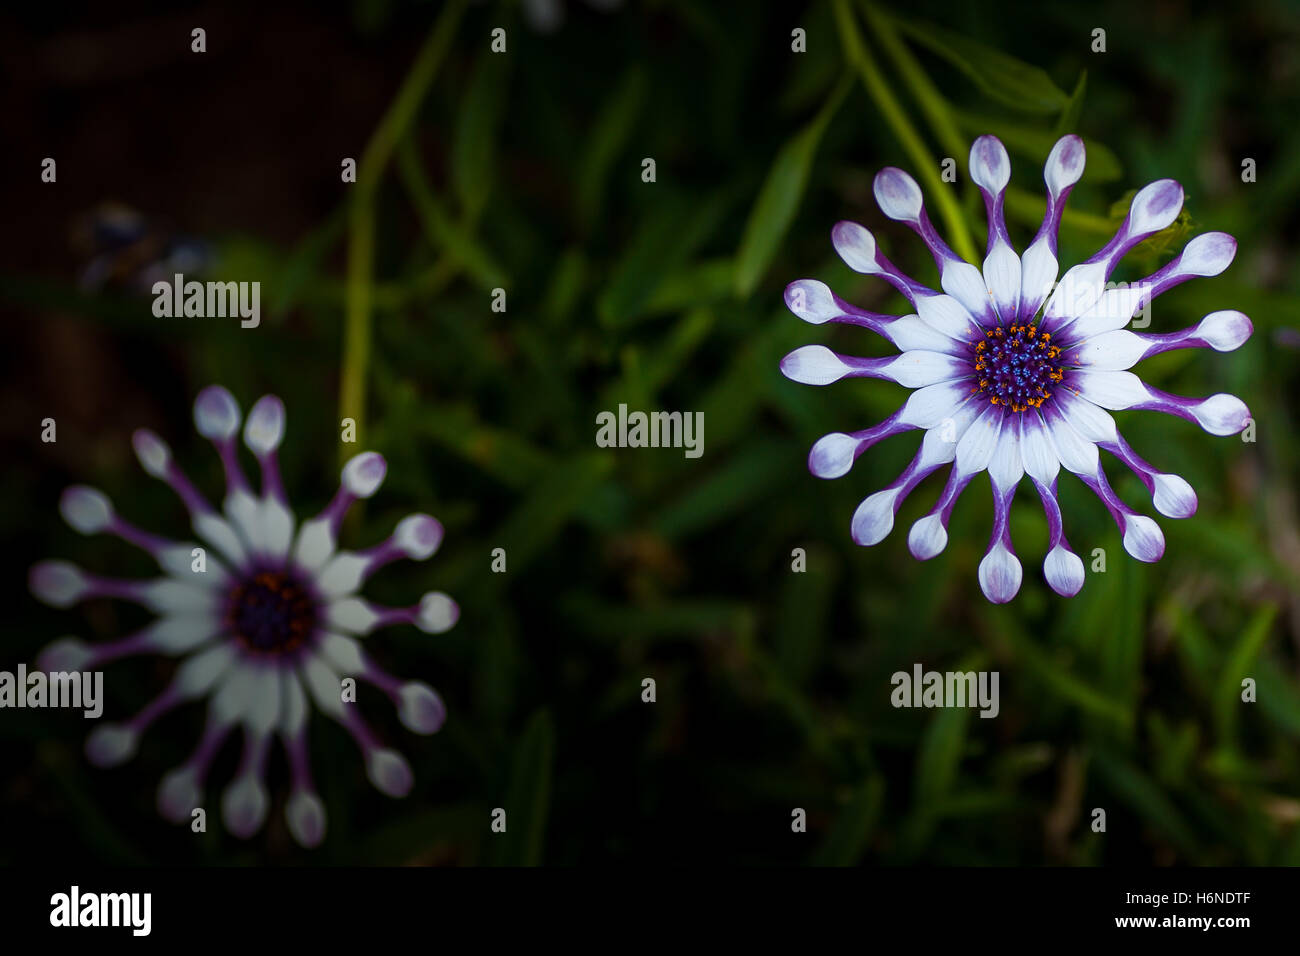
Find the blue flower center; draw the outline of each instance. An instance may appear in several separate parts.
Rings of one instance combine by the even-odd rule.
[[[291,576],[283,572],[261,571],[239,582],[230,593],[226,621],[229,630],[246,648],[260,653],[277,654],[288,652],[302,645],[314,632],[317,614],[316,602],[309,590]]]
[[[993,328],[985,332],[984,337],[973,342],[974,369],[979,392],[987,396],[991,404],[1008,406],[1013,412],[1021,412],[1031,407],[1037,408],[1050,398],[1054,389],[1063,379],[1060,347],[1051,344],[1051,333],[1039,332],[1035,324]]]

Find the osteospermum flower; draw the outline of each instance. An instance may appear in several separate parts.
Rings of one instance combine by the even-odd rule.
[[[286,750],[292,783],[285,813],[290,831],[303,846],[318,845],[325,833],[325,808],[313,784],[308,752],[308,699],[349,731],[361,748],[371,783],[391,797],[405,796],[414,781],[409,765],[398,752],[383,746],[352,704],[342,703],[341,678],[364,678],[392,699],[406,728],[425,735],[438,731],[446,715],[441,699],[426,683],[398,679],[374,664],[356,639],[388,625],[410,623],[431,634],[448,630],[459,616],[456,604],[444,594],[430,591],[412,608],[379,607],[356,594],[371,573],[401,557],[424,561],[438,548],[444,530],[434,518],[418,513],[401,520],[390,538],[359,553],[337,549],[337,534],[351,503],[374,495],[386,474],[386,461],[374,452],[361,453],[344,464],[340,488],[322,512],[297,527],[280,479],[277,455],[286,424],[283,402],[273,395],[258,400],[244,423],[243,440],[261,465],[261,493],[254,492],[240,465],[236,437],[241,425],[240,409],[228,390],[213,385],[200,393],[193,408],[197,430],[214,444],[224,468],[228,491],[219,513],[177,466],[168,447],[153,431],[137,430],[132,443],[143,469],[171,486],[187,509],[204,550],[139,529],[117,514],[104,493],[82,485],[66,489],[59,508],[70,526],[85,534],[106,532],[146,550],[164,572],[153,580],[126,580],[90,574],[64,561],[41,562],[32,569],[29,585],[39,598],[60,608],[86,598],[109,596],[137,602],[157,612],[159,619],[135,634],[110,643],[89,644],[69,636],[47,647],[37,664],[47,672],[93,669],[122,657],[153,653],[184,658],[168,688],[127,722],[102,724],[87,738],[86,753],[95,765],[112,766],[131,758],[146,727],[173,707],[207,697],[207,724],[193,756],[164,777],[158,792],[159,812],[174,823],[186,820],[199,805],[209,766],[230,732],[243,730],[242,760],[222,799],[222,815],[230,832],[246,838],[262,827],[269,803],[263,775],[273,737],[279,736]]]
[[[1043,169],[1049,197],[1042,226],[1022,256],[1013,252],[1003,215],[1003,198],[1010,176],[1010,161],[1000,140],[985,135],[973,142],[970,174],[983,196],[988,220],[988,247],[982,270],[958,257],[937,234],[925,212],[920,189],[911,176],[895,167],[882,170],[874,180],[874,194],[885,216],[910,226],[928,246],[938,265],[942,294],[904,275],[880,252],[872,234],[858,223],[840,222],[831,230],[834,247],[851,269],[884,278],[908,300],[915,314],[898,317],[867,312],[843,301],[817,280],[797,280],[785,290],[792,312],[810,323],[840,322],[870,328],[900,350],[897,356],[870,358],[840,355],[821,345],[801,346],[782,359],[782,373],[796,382],[823,386],[847,377],[884,378],[916,390],[885,422],[859,432],[826,434],[810,449],[809,468],[816,477],[833,478],[846,474],[858,456],[881,439],[912,429],[926,430],[918,454],[893,484],[863,500],[852,518],[851,537],[861,545],[875,545],[889,533],[903,498],[929,474],[952,462],[947,484],[934,507],[911,527],[908,548],[920,561],[936,556],[947,544],[947,524],[956,500],[975,475],[988,470],[994,497],[993,533],[978,572],[987,599],[1002,604],[1018,593],[1023,574],[1010,539],[1007,513],[1022,476],[1028,475],[1043,502],[1050,530],[1044,577],[1058,594],[1074,596],[1084,584],[1084,565],[1065,540],[1055,486],[1062,465],[1096,493],[1118,524],[1126,551],[1140,561],[1154,562],[1164,554],[1164,536],[1155,521],[1132,510],[1112,491],[1100,462],[1099,447],[1118,457],[1148,487],[1157,510],[1170,518],[1189,517],[1197,507],[1196,495],[1184,478],[1159,471],[1136,455],[1105,410],[1150,409],[1184,417],[1217,436],[1236,434],[1246,427],[1250,412],[1238,398],[1222,393],[1203,399],[1184,398],[1152,388],[1128,370],[1143,358],[1173,349],[1203,347],[1230,352],[1252,333],[1251,321],[1239,311],[1214,311],[1190,329],[1163,335],[1134,333],[1123,326],[1157,295],[1195,276],[1217,276],[1231,263],[1237,246],[1232,236],[1215,231],[1192,238],[1177,257],[1148,277],[1129,284],[1107,283],[1119,260],[1138,243],[1172,224],[1182,208],[1183,190],[1175,180],[1157,180],[1136,193],[1120,230],[1099,252],[1058,278],[1057,234],[1064,203],[1084,170],[1085,144],[1075,135],[1057,141]]]

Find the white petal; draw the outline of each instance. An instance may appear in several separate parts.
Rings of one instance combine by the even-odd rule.
[[[203,541],[215,548],[233,565],[242,565],[247,559],[247,552],[241,537],[227,520],[212,512],[205,512],[194,517],[193,525],[196,532]]]
[[[197,780],[197,771],[191,767],[185,766],[172,771],[165,775],[159,786],[157,803],[160,814],[171,823],[180,823],[190,820],[193,810],[202,805],[202,793]]]
[[[205,695],[233,666],[236,654],[230,642],[222,642],[187,659],[178,667],[173,686],[185,699],[194,699]]]
[[[237,402],[228,390],[220,386],[211,386],[199,392],[194,405],[194,419],[196,427],[200,434],[211,439],[227,439],[235,434],[240,425],[240,412]]]
[[[1100,370],[1127,370],[1137,363],[1145,353],[1149,344],[1134,333],[1124,329],[1120,329],[1089,337],[1084,345],[1074,349],[1070,354],[1075,364]]]
[[[973,142],[969,156],[970,171],[971,179],[983,190],[995,195],[1001,193],[1009,183],[1011,168],[1009,157],[1005,148],[999,139],[990,135],[982,135]]]
[[[213,589],[164,577],[145,585],[143,591],[143,602],[158,613],[168,615],[196,616],[215,611],[218,595]]]
[[[995,488],[1004,489],[1010,488],[1020,481],[1025,471],[1021,452],[1020,429],[1014,426],[1014,422],[1001,427],[1001,432],[996,449],[988,465],[989,476]]]
[[[413,514],[401,520],[394,531],[393,544],[410,559],[420,561],[425,560],[435,553],[443,538],[443,527],[437,520],[426,514]]]
[[[1123,546],[1128,553],[1138,560],[1150,563],[1158,560],[1164,553],[1165,541],[1162,531],[1152,518],[1141,515],[1126,515],[1123,539]]]
[[[943,551],[948,541],[948,535],[938,514],[928,514],[915,522],[909,532],[908,541],[909,551],[919,560],[927,560],[937,555]]]
[[[1189,483],[1178,475],[1161,473],[1153,474],[1153,503],[1160,513],[1173,518],[1186,518],[1194,514],[1198,503],[1196,493]]]
[[[1181,185],[1172,179],[1162,179],[1149,184],[1138,191],[1131,204],[1129,216],[1129,230],[1132,235],[1153,233],[1165,229],[1177,219],[1183,203],[1183,191]]]
[[[291,796],[286,807],[286,818],[291,834],[298,843],[307,848],[318,846],[324,838],[326,827],[326,817],[325,808],[319,796],[309,791],[299,790]]]
[[[954,415],[959,406],[969,397],[970,388],[962,382],[946,382],[925,387],[917,390],[910,395],[900,412],[900,422],[922,428],[932,428]]]
[[[416,681],[412,681],[403,685],[400,692],[400,702],[399,713],[401,721],[406,727],[414,732],[427,735],[436,732],[442,725],[445,719],[445,706],[436,692],[426,684]]]
[[[830,433],[819,439],[812,447],[809,458],[809,465],[811,473],[818,477],[828,479],[840,477],[849,472],[856,458],[856,452],[862,441],[844,433]]]
[[[335,540],[329,519],[322,517],[304,522],[299,531],[294,551],[294,562],[307,571],[314,571],[323,566],[334,552]]]
[[[1225,352],[1234,350],[1244,343],[1252,334],[1254,328],[1248,317],[1239,311],[1231,310],[1221,310],[1206,315],[1196,327],[1196,335],[1218,351]]]
[[[1025,471],[1033,478],[1049,487],[1059,474],[1060,461],[1056,454],[1044,425],[1038,415],[1031,412],[1026,412],[1022,414],[1021,454]]]
[[[1224,393],[1218,393],[1189,408],[1201,427],[1211,434],[1219,436],[1235,435],[1244,429],[1250,416],[1249,408],[1237,397]]]
[[[803,384],[820,386],[834,383],[853,372],[854,368],[844,363],[834,352],[822,345],[808,345],[797,348],[784,357],[780,364],[780,370],[790,380]]]
[[[1023,578],[1023,569],[1017,557],[1000,542],[996,542],[980,562],[978,576],[982,591],[991,602],[1000,604],[1010,601],[1020,589]]]
[[[257,832],[264,823],[269,803],[267,791],[259,778],[251,773],[237,778],[227,787],[222,796],[222,815],[227,829],[238,838],[247,839]]]
[[[1235,256],[1237,245],[1233,237],[1223,232],[1212,232],[1196,236],[1189,241],[1178,258],[1178,272],[1206,277],[1219,275],[1230,265]]]
[[[969,312],[958,299],[950,295],[936,295],[932,296],[918,296],[916,304],[917,312],[921,319],[932,327],[950,338],[969,343],[982,333]],[[986,297],[981,276],[980,283],[981,293]]]
[[[1005,415],[1002,408],[992,405],[973,422],[957,444],[955,456],[955,469],[962,474],[977,474],[988,467],[998,444]]]
[[[1055,453],[1059,461],[1071,472],[1089,476],[1095,475],[1099,462],[1099,455],[1095,444],[1085,439],[1062,418],[1057,416],[1049,419],[1049,431]]]
[[[873,192],[880,209],[887,217],[896,221],[915,223],[919,221],[919,217],[923,207],[923,197],[919,186],[909,174],[895,167],[886,167],[877,174],[873,183]]]
[[[970,360],[930,351],[914,350],[902,354],[882,369],[883,373],[896,382],[908,388],[919,388],[942,382],[968,377],[972,374]]]
[[[215,614],[199,615],[174,615],[161,618],[148,628],[148,642],[150,647],[164,654],[175,656],[194,650],[221,632],[224,626]]]
[[[889,488],[872,494],[860,503],[851,520],[851,536],[856,543],[865,546],[871,546],[883,540],[892,529],[894,522],[894,504],[901,492],[901,488]]]
[[[1051,195],[1059,195],[1065,188],[1074,186],[1081,177],[1085,167],[1086,152],[1083,140],[1076,135],[1067,135],[1058,140],[1049,154],[1044,167],[1044,179]]]
[[[280,669],[275,666],[249,666],[248,680],[250,689],[250,696],[243,717],[244,726],[255,734],[267,734],[275,728],[280,718],[281,698]]]
[[[358,676],[366,669],[360,644],[354,639],[337,633],[328,633],[321,639],[320,652],[332,667],[341,675]]]
[[[1031,304],[1034,308],[1033,314],[1037,314],[1037,310],[1051,289],[1059,272],[1059,262],[1052,252],[1048,240],[1044,237],[1033,242],[1021,257],[1021,299],[1027,311]]]
[[[308,714],[307,700],[301,682],[293,670],[283,669],[281,676],[282,705],[279,720],[279,732],[287,738],[297,736],[305,727]]]
[[[890,323],[884,331],[885,336],[901,351],[924,350],[953,354],[965,357],[969,355],[969,346],[966,340],[953,338],[925,322],[916,314],[902,317]]]
[[[368,634],[379,621],[379,617],[365,600],[353,597],[349,597],[331,602],[326,608],[326,620],[329,626],[354,634]]]
[[[60,510],[64,518],[71,527],[83,534],[93,534],[103,530],[112,522],[113,512],[110,500],[100,490],[85,486],[72,486],[65,490],[60,500]]]
[[[1122,410],[1147,401],[1150,397],[1140,379],[1132,373],[1125,371],[1093,371],[1084,369],[1073,373],[1070,382],[1085,399],[1106,409]]]
[[[250,411],[244,427],[244,440],[248,448],[259,455],[264,455],[278,448],[283,438],[285,427],[285,408],[283,403],[277,396],[267,395],[258,400]]]
[[[968,314],[966,327],[970,329],[970,316],[985,315],[991,319],[990,306],[990,290],[984,275],[977,267],[970,263],[958,260],[947,260],[942,264],[940,283],[944,291],[959,303]],[[975,332],[960,335],[964,340],[968,340]],[[917,307],[920,311],[920,302]]]
[[[843,220],[832,228],[832,243],[837,252],[849,267],[855,271],[865,274],[875,274],[881,271],[875,260],[876,252],[876,243],[872,234],[860,224]]]
[[[1043,567],[1045,577],[1055,592],[1064,596],[1073,596],[1081,590],[1085,579],[1085,571],[1083,561],[1076,555],[1059,544],[1046,555]]]
[[[375,787],[388,796],[401,798],[408,794],[413,784],[413,774],[407,761],[396,751],[385,748],[376,748],[367,755],[367,775]]]
[[[335,555],[317,575],[315,579],[316,589],[327,599],[339,598],[355,593],[363,582],[365,570],[370,563],[369,559],[352,552],[340,552]]]
[[[449,596],[440,592],[429,592],[422,597],[416,622],[417,626],[427,633],[442,633],[452,628],[458,620],[459,608]]]
[[[822,324],[842,314],[842,310],[835,304],[833,294],[826,284],[817,280],[801,279],[787,285],[784,298],[789,309],[800,318],[812,324]]]
[[[77,566],[65,561],[43,561],[33,567],[29,576],[29,583],[32,591],[39,599],[52,606],[60,608],[66,608],[77,602],[89,589],[89,582],[84,573]]]
[[[352,494],[359,498],[369,498],[378,490],[386,474],[386,460],[376,452],[364,452],[355,456],[346,463],[342,472],[342,484]]]
[[[1001,317],[1009,323],[1017,315],[1020,299],[1022,280],[1020,259],[1011,248],[1004,243],[998,243],[984,260],[983,275],[984,281]]]
[[[212,719],[220,723],[227,724],[243,720],[252,710],[256,702],[256,694],[263,685],[256,679],[257,675],[253,665],[236,661],[222,678],[220,685],[212,696],[210,702],[210,712]]]
[[[1061,331],[1062,341],[1074,342],[1114,330],[1123,329],[1150,295],[1150,287],[1142,284],[1122,286],[1106,290],[1089,309]]]
[[[313,701],[322,712],[337,719],[341,719],[344,713],[344,708],[340,677],[320,657],[312,656],[304,660],[300,665],[300,673]]]
[[[102,724],[92,732],[86,743],[86,754],[91,763],[99,767],[110,767],[117,766],[131,759],[137,751],[139,736],[133,728],[118,724]]]
[[[133,433],[132,444],[143,469],[152,476],[161,478],[165,475],[171,459],[170,448],[154,433],[146,429],[140,429]]]

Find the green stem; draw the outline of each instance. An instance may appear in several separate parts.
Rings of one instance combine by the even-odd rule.
[[[955,158],[960,168],[965,170],[967,166],[968,145],[956,122],[946,101],[915,58],[902,41],[890,18],[869,1],[861,4],[874,37],[894,63],[902,77],[911,90],[943,148]]]
[[[375,223],[375,197],[394,149],[411,123],[445,56],[465,9],[465,0],[449,0],[416,58],[399,92],[365,147],[359,163],[349,211],[344,337],[340,389],[340,418],[353,418],[359,435],[364,421],[367,374],[370,362]]]
[[[846,58],[860,73],[865,87],[912,162],[937,205],[950,237],[953,250],[969,262],[979,261],[961,210],[951,190],[942,182],[937,163],[869,55],[846,0],[834,0],[833,7]]]

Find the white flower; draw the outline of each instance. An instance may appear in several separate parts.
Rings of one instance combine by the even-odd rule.
[[[386,474],[386,463],[378,453],[360,453],[345,464],[338,492],[321,513],[297,526],[281,482],[276,454],[285,430],[284,405],[273,395],[258,400],[243,423],[243,441],[259,462],[263,486],[255,493],[238,459],[239,406],[228,390],[215,385],[198,394],[193,410],[198,431],[213,442],[224,468],[228,491],[218,512],[175,464],[170,449],[152,431],[137,430],[132,443],[144,470],[170,484],[189,511],[199,543],[170,540],[139,529],[118,514],[104,493],[82,485],[66,489],[59,506],[68,523],[83,534],[110,533],[150,553],[164,573],[154,580],[126,580],[93,575],[67,562],[45,561],[32,568],[29,585],[39,598],[60,608],[86,598],[109,596],[137,602],[157,612],[159,618],[141,631],[114,642],[93,644],[67,637],[47,647],[38,663],[46,671],[92,670],[120,657],[153,653],[183,658],[169,687],[128,721],[101,725],[87,738],[87,755],[96,765],[112,766],[130,759],[147,727],[171,708],[206,697],[208,722],[193,756],[163,779],[158,796],[159,812],[174,822],[188,821],[201,796],[210,763],[231,731],[242,727],[244,747],[237,774],[222,796],[222,814],[231,833],[247,838],[262,827],[268,806],[264,769],[273,737],[281,737],[292,777],[286,820],[296,840],[307,847],[319,844],[325,833],[325,809],[312,781],[307,740],[309,701],[348,730],[361,748],[370,781],[388,796],[403,797],[413,785],[410,767],[399,753],[383,746],[353,706],[342,701],[342,677],[366,680],[392,699],[406,728],[420,734],[437,732],[446,714],[441,699],[428,685],[391,676],[365,654],[358,639],[381,627],[408,622],[431,634],[449,630],[459,616],[457,605],[443,593],[429,592],[412,608],[376,606],[355,593],[372,573],[398,558],[427,559],[438,549],[444,531],[434,518],[418,513],[401,520],[390,538],[360,553],[337,549],[337,534],[350,504],[376,493]]]
[[[1201,347],[1230,352],[1253,332],[1249,318],[1237,311],[1214,311],[1189,330],[1163,335],[1135,333],[1124,328],[1136,311],[1170,288],[1193,277],[1218,275],[1231,263],[1237,246],[1231,236],[1213,231],[1193,238],[1171,262],[1139,282],[1107,289],[1107,281],[1121,258],[1139,242],[1173,224],[1182,207],[1183,190],[1175,180],[1159,180],[1137,192],[1119,232],[1095,255],[1065,272],[1058,284],[1057,234],[1064,203],[1084,170],[1084,143],[1075,135],[1057,141],[1044,168],[1048,199],[1043,225],[1023,255],[1014,254],[1003,218],[1003,198],[1010,176],[1010,161],[1000,140],[984,135],[970,149],[970,175],[983,195],[989,225],[987,254],[981,269],[959,258],[937,234],[925,212],[918,184],[904,171],[886,167],[874,180],[874,196],[885,215],[912,228],[926,243],[938,264],[942,294],[903,275],[878,249],[872,233],[857,223],[841,222],[831,231],[834,247],[851,269],[884,278],[906,298],[915,312],[902,318],[866,312],[841,300],[822,282],[804,279],[790,284],[784,298],[793,312],[809,323],[841,322],[873,330],[900,350],[896,357],[868,358],[840,355],[818,344],[800,347],[782,359],[781,370],[791,380],[816,386],[861,376],[889,379],[916,390],[888,420],[860,432],[827,434],[812,447],[808,464],[812,474],[829,479],[847,474],[858,455],[883,438],[912,429],[925,430],[919,452],[895,483],[863,500],[852,519],[852,537],[861,545],[875,545],[889,533],[902,500],[926,476],[951,462],[948,483],[933,509],[912,526],[908,548],[922,561],[938,554],[947,544],[947,523],[956,499],[975,475],[988,470],[994,494],[993,534],[978,574],[983,594],[998,604],[1014,598],[1023,576],[1008,531],[1009,506],[1022,477],[1028,475],[1043,502],[1050,531],[1044,574],[1054,591],[1072,597],[1084,584],[1084,565],[1065,540],[1055,486],[1061,466],[1074,473],[1101,498],[1120,528],[1125,549],[1138,560],[1156,562],[1164,552],[1164,537],[1155,521],[1130,509],[1110,488],[1097,449],[1113,454],[1133,470],[1152,494],[1156,510],[1173,519],[1193,515],[1198,500],[1185,479],[1158,471],[1133,453],[1105,409],[1151,409],[1193,420],[1212,435],[1232,435],[1246,427],[1250,413],[1242,401],[1225,393],[1192,400],[1150,388],[1128,369],[1144,358],[1170,349]]]

